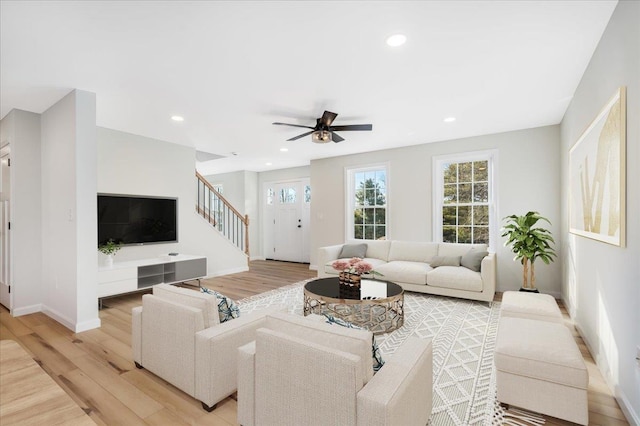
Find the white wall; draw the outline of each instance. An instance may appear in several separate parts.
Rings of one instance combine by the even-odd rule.
[[[97,234],[95,222],[97,214],[96,199],[95,152],[95,94],[74,90],[42,114],[41,119],[41,178],[42,204],[41,212],[42,234],[42,280],[44,284],[43,311],[68,327],[78,332],[99,326],[97,295],[97,264],[96,260]]]
[[[12,227],[11,231],[12,244],[11,263],[12,273],[12,314],[17,316],[40,311],[42,307],[43,284],[41,267],[42,257],[41,190],[41,180],[40,163],[41,159],[40,144],[41,131],[39,114],[13,109],[0,123],[0,141],[10,143],[12,163],[10,170],[11,176],[11,203]]]
[[[208,275],[213,276],[248,270],[246,256],[196,213],[195,208],[197,197],[197,180],[195,176],[195,149],[179,145],[104,128],[98,127],[98,148],[97,187],[99,193],[108,193],[173,197],[178,198],[178,243],[173,243],[123,247],[115,257],[116,261],[150,258],[173,252],[207,256]],[[100,260],[104,260],[101,253]]]
[[[636,346],[640,346],[640,219],[640,98],[640,2],[620,1],[577,89],[561,125],[562,156],[561,169],[562,206],[563,256],[563,296],[568,308],[597,363],[632,423],[640,424],[640,368],[635,360]],[[568,233],[568,186],[569,166],[568,151],[620,86],[627,86],[627,186],[626,197],[627,215],[626,248],[617,247]]]
[[[559,168],[559,126],[544,127],[373,152],[311,161],[312,206],[311,211],[311,266],[315,266],[318,247],[342,243],[345,238],[345,168],[384,163],[389,165],[388,185],[389,223],[387,231],[390,239],[414,241],[432,241],[432,160],[434,156],[492,149],[498,150],[498,218],[513,214],[523,214],[530,210],[538,211],[552,222],[551,229],[560,248]],[[498,291],[518,289],[521,285],[522,269],[521,264],[512,261],[513,256],[500,239],[496,250],[498,262]],[[537,287],[543,292],[559,296],[561,275],[559,261],[550,265],[536,264]]]

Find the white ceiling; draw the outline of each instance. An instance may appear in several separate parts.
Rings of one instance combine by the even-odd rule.
[[[616,5],[617,1],[440,1],[416,2],[350,1],[214,2],[198,1],[24,2],[0,1],[0,111],[2,118],[13,108],[41,113],[74,88],[97,93],[97,125],[189,146],[226,157],[198,164],[200,172],[207,174],[239,170],[261,171],[309,164],[311,159],[480,135],[559,123]],[[312,126],[326,108],[339,114],[334,124],[373,123],[373,132],[341,132],[346,142],[316,145],[307,137],[291,143],[285,140],[306,130],[270,125],[275,120]],[[385,44],[386,36],[402,32],[408,38],[406,45],[394,49]],[[170,120],[171,115],[185,116],[182,124]],[[442,120],[453,115],[458,119],[449,125]]]

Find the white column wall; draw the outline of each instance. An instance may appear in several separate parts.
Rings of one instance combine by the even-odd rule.
[[[95,138],[90,127],[95,127],[95,94],[74,90],[42,114],[41,121],[41,175],[42,205],[41,213],[42,233],[42,280],[44,284],[43,311],[76,332],[100,326],[97,299],[97,264],[95,255],[97,244],[96,227],[90,223],[96,219],[96,202],[95,169],[90,166],[95,163]]]

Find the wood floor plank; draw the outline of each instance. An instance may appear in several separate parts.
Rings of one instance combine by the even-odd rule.
[[[39,313],[16,318],[11,317],[6,309],[0,306],[0,337],[15,339],[41,363],[42,367],[98,425],[123,424],[176,425],[182,424],[227,426],[236,424],[237,403],[232,397],[221,401],[213,412],[208,413],[202,409],[200,403],[146,370],[139,370],[134,367],[131,349],[131,308],[141,305],[142,297],[147,291],[103,299],[103,308],[100,312],[102,328],[75,334],[44,314]],[[202,280],[202,285],[220,292],[235,300],[272,290],[295,282],[316,277],[316,272],[308,270],[308,265],[273,261],[252,261],[250,271]],[[591,425],[628,425],[624,416],[577,330],[572,325],[565,307],[560,302],[561,310],[583,355],[588,368],[590,383],[588,394]],[[546,416],[547,426],[567,426],[571,423]],[[497,293],[495,300],[500,301],[503,294]],[[124,398],[121,394],[133,395]]]

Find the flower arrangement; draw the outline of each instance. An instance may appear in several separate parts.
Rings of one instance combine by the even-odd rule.
[[[378,275],[383,276],[378,272],[374,271],[373,266],[369,263],[358,257],[355,257],[348,260],[341,259],[337,260],[332,263],[332,267],[337,270],[350,274],[361,275],[367,273],[374,275]]]

